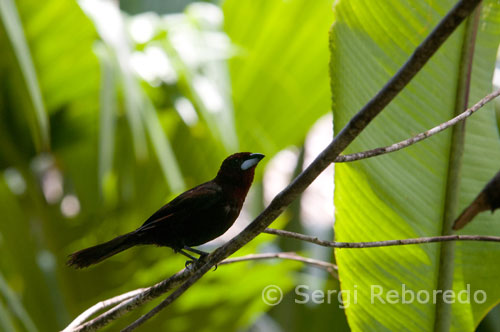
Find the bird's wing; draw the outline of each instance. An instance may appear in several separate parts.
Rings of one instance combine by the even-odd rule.
[[[222,200],[222,189],[216,184],[212,182],[207,182],[183,193],[162,207],[146,220],[142,226],[137,230],[144,230],[153,228],[160,223],[167,222],[171,222],[175,219],[177,221],[183,220],[193,214],[193,212],[206,209],[212,206],[221,200]]]

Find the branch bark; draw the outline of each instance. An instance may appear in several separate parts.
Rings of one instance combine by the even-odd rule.
[[[415,238],[392,240],[365,242],[339,242],[323,240],[302,234],[288,231],[266,228],[264,233],[295,239],[312,243],[325,247],[350,249],[361,248],[371,248],[392,246],[409,245],[443,242],[462,241],[500,242],[500,237],[494,236],[468,235],[451,235]]]
[[[83,332],[94,331],[106,325],[112,321],[122,316],[126,313],[147,302],[165,293],[178,286],[189,277],[193,273],[194,269],[185,268],[172,276],[148,288],[143,292],[121,303],[97,317],[89,321],[88,322],[73,329],[66,328],[64,331],[74,331]]]
[[[337,267],[336,265],[331,263],[306,257],[301,256],[293,252],[281,252],[277,253],[253,254],[250,255],[239,257],[227,259],[218,264],[219,266],[222,265],[245,261],[258,260],[271,259],[276,258],[288,260],[298,261],[303,263],[309,265],[322,269],[326,270],[331,276],[338,280]]]
[[[418,134],[410,138],[391,145],[370,150],[346,155],[341,155],[336,158],[334,162],[336,163],[356,161],[400,150],[439,133],[452,126],[464,120],[476,112],[489,102],[493,100],[500,95],[500,89],[498,89],[483,98],[473,106],[448,121],[426,131]]]
[[[141,288],[119,295],[107,300],[98,303],[86,310],[71,322],[62,332],[67,332],[74,331],[77,327],[83,323],[89,318],[98,312],[109,307],[120,304],[121,303],[146,291],[149,288]]]

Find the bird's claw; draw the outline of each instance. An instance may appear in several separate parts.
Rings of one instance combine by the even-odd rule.
[[[194,263],[202,262],[207,258],[208,254],[207,255],[203,255],[198,258],[199,259],[191,260],[187,260],[185,263],[185,267],[189,269],[190,268],[196,264]],[[217,264],[213,266],[214,270],[213,268],[214,273],[217,270],[218,266]]]

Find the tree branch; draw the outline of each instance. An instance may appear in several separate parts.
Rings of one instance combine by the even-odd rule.
[[[461,0],[450,11],[420,45],[416,49],[409,59],[379,92],[356,114],[325,149],[318,155],[316,159],[281,192],[274,198],[266,209],[248,226],[239,234],[224,245],[217,249],[207,257],[207,262],[197,270],[193,274],[188,280],[156,307],[123,330],[130,332],[179,297],[215,265],[235,252],[263,231],[284,211],[287,206],[301,194],[328,165],[332,163],[335,159],[401,91],[422,68],[443,43],[460,24],[475,8],[481,0]]]
[[[145,289],[146,290],[133,297],[120,303],[120,304],[88,322],[73,329],[68,329],[69,326],[63,331],[85,332],[94,331],[106,325],[110,322],[122,316],[126,313],[147,302],[171,290],[179,285],[190,276],[191,276],[196,266],[190,269],[186,268],[182,270],[170,277],[160,282],[155,285]],[[70,325],[74,325],[72,321]]]
[[[335,271],[338,269],[336,265],[331,263],[301,256],[293,252],[281,252],[279,253],[273,253],[255,254],[239,257],[227,259],[218,264],[219,266],[232,263],[239,262],[254,260],[259,260],[277,258],[281,259],[292,260],[302,262],[309,265],[323,269],[330,273],[334,278],[338,280],[338,275]]]
[[[424,132],[418,134],[410,138],[388,146],[366,151],[345,155],[341,155],[335,158],[335,163],[350,162],[368,158],[400,150],[436,134],[454,125],[470,116],[480,109],[486,104],[500,95],[500,89],[498,89],[483,98],[473,106],[450,120]]]
[[[468,235],[451,235],[427,237],[414,238],[394,240],[390,240],[366,242],[339,242],[322,240],[317,238],[298,233],[282,230],[266,228],[264,233],[295,239],[312,243],[325,247],[353,249],[358,248],[369,248],[393,246],[423,244],[440,242],[465,241],[500,242],[500,237],[496,236]]]
[[[85,322],[88,318],[100,311],[107,308],[118,304],[122,302],[138,295],[142,293],[149,288],[140,288],[114,297],[103,301],[99,302],[86,310],[71,322],[62,332],[67,332],[72,331],[81,324]]]

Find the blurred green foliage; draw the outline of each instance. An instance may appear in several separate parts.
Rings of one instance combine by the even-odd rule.
[[[87,1],[49,0],[41,2],[30,0],[1,0],[0,5],[0,185],[0,331],[53,331],[61,329],[86,308],[103,299],[162,280],[183,267],[185,261],[167,249],[145,247],[135,248],[91,269],[76,271],[65,267],[66,256],[72,251],[93,245],[135,228],[161,205],[183,190],[213,177],[222,159],[233,151],[244,150],[265,153],[267,161],[280,150],[292,145],[301,146],[311,125],[329,110],[327,31],[333,19],[330,1],[226,0],[222,8],[206,3],[191,4],[182,13],[167,15],[152,12],[134,15],[122,13],[111,1]],[[210,273],[180,300],[145,326],[143,330],[187,331],[234,330],[248,327],[271,308],[261,301],[261,290],[271,282],[289,291],[295,284],[301,265],[295,262],[252,262],[220,267],[216,272]],[[243,254],[269,249],[272,236],[261,236],[242,250]],[[262,190],[253,193],[245,214],[255,216],[262,207]],[[151,303],[106,329],[113,331],[129,323],[156,303]],[[258,169],[255,187],[260,189],[264,165]],[[279,222],[286,223],[289,217],[285,215]],[[325,310],[325,323],[331,318]]]
[[[67,254],[136,228],[156,209],[182,191],[213,177],[222,159],[234,151],[252,151],[266,154],[241,219],[252,219],[265,205],[264,194],[273,184],[262,180],[268,162],[282,150],[295,146],[302,152],[286,169],[295,174],[301,171],[307,150],[303,143],[313,123],[331,110],[328,35],[334,17],[332,0],[224,0],[219,7],[210,2],[148,0],[143,2],[115,1],[82,0],[78,3],[67,0],[0,0],[0,244],[0,331],[53,331],[62,329],[78,314],[97,302],[128,291],[156,283],[183,268],[185,259],[164,248],[143,247],[131,249],[90,269],[75,271],[64,266]],[[294,287],[303,283],[312,290],[339,290],[340,284],[323,272],[290,261],[259,261],[222,266],[207,275],[175,303],[145,325],[140,330],[197,331],[305,331],[349,331],[345,314],[335,295],[330,303],[297,305]],[[337,130],[387,79],[453,3],[446,0],[415,3],[389,0],[383,3],[339,0],[333,29],[331,69]],[[431,235],[433,229],[423,229],[422,219],[436,227],[433,217],[414,217],[420,213],[440,213],[441,201],[434,199],[432,208],[406,211],[408,170],[414,167],[422,197],[431,197],[424,190],[442,184],[429,176],[424,182],[420,176],[437,168],[423,166],[448,154],[439,151],[422,161],[420,157],[436,149],[447,150],[447,140],[431,140],[391,156],[391,167],[381,158],[369,160],[370,167],[363,169],[364,162],[339,168],[343,178],[337,178],[337,215],[341,240],[346,233],[358,236],[408,237],[392,225],[380,228],[387,218],[368,224],[365,220],[377,217],[377,208],[368,208],[371,202],[386,198],[392,202],[384,210],[398,210],[391,222],[404,217],[408,234]],[[454,100],[454,89],[441,89],[454,84],[461,46],[458,32],[392,106],[405,111],[393,113],[390,108],[350,147],[359,150],[387,144],[446,120],[451,115],[434,111],[436,102],[445,103],[438,110],[449,110]],[[479,99],[488,89],[497,40],[498,16],[491,14],[498,4],[487,1],[479,39],[473,95]],[[408,308],[387,316],[388,308],[360,305],[346,309],[352,327],[411,322],[422,327],[432,321],[416,314],[407,319]],[[263,234],[239,251],[237,255],[293,249],[307,256],[333,260],[332,251]],[[384,267],[379,257],[362,260],[363,250],[339,254],[344,291],[357,279],[375,275],[358,271],[374,263],[373,272]],[[331,239],[332,229],[318,231],[302,222],[302,205],[296,201],[274,225]],[[496,256],[483,245],[472,258],[473,267],[457,269],[457,279],[471,273],[487,277]],[[261,292],[269,284],[280,286],[286,294],[281,304],[272,308],[262,301]],[[497,144],[492,118],[477,118],[467,130],[489,134],[490,146]],[[378,281],[391,281],[397,273],[409,272],[419,282],[428,282],[432,273],[419,272],[412,263],[407,270],[391,268]],[[105,328],[108,332],[121,329],[157,304],[155,300]],[[487,308],[474,307],[456,321],[455,326],[475,326]],[[474,188],[482,184],[498,160],[491,157],[474,176]],[[467,147],[470,157],[482,144],[477,134]],[[346,221],[346,212],[370,212],[368,216]],[[481,329],[495,331],[495,312]],[[417,260],[435,258],[419,252],[420,246],[412,252]],[[480,283],[497,291],[495,277]],[[496,231],[476,222],[478,233]],[[476,188],[463,195],[461,205],[477,192]],[[475,159],[466,156],[465,167],[473,168]],[[394,125],[394,138],[386,134],[388,124]],[[383,175],[387,175],[384,185],[373,185]],[[491,262],[477,266],[478,256]],[[360,198],[368,200],[359,210]],[[425,306],[420,312],[435,312]],[[355,195],[344,201],[342,195]],[[398,262],[410,264],[407,257]],[[490,298],[488,307],[498,300]],[[210,251],[216,244],[205,246]]]
[[[147,0],[142,2],[116,1],[82,0],[78,3],[67,0],[0,0],[0,306],[0,331],[51,331],[60,330],[81,312],[97,302],[128,291],[156,283],[183,268],[185,260],[167,248],[142,247],[132,249],[89,269],[76,271],[64,266],[67,254],[136,228],[156,209],[182,191],[213,177],[223,158],[234,151],[252,151],[266,154],[241,219],[250,219],[261,211],[272,183],[263,181],[263,174],[277,174],[265,166],[277,154],[290,147],[298,147],[299,156],[284,168],[295,174],[303,169],[306,136],[317,119],[331,111],[328,34],[334,19],[333,0],[225,0],[218,5],[208,2]],[[291,261],[259,261],[220,266],[216,272],[211,272],[171,306],[140,328],[144,331],[307,331],[348,331],[346,312],[352,327],[380,326],[388,320],[424,326],[430,322],[417,313],[407,320],[408,309],[387,315],[390,309],[371,306],[340,308],[336,295],[325,304],[297,304],[294,288],[301,283],[310,286],[310,290],[339,290],[340,284],[323,272]],[[333,31],[331,69],[337,130],[387,79],[454,2],[446,0],[422,2],[388,0],[384,2],[338,1]],[[436,168],[422,166],[448,154],[438,152],[422,161],[424,153],[448,146],[446,140],[431,140],[391,156],[391,168],[380,158],[369,160],[370,167],[363,169],[363,163],[341,167],[342,179],[337,179],[339,236],[374,236],[433,235],[432,229],[423,230],[422,219],[435,228],[434,218],[417,218],[406,212],[408,190],[404,183],[413,179],[404,172],[415,167],[414,176]],[[443,90],[442,86],[453,86],[457,74],[452,60],[458,60],[461,48],[459,31],[392,106],[405,111],[385,112],[351,147],[360,150],[397,141],[446,119],[451,115],[434,111],[436,102],[445,103],[438,110],[447,110],[454,101],[454,89]],[[485,8],[475,65],[473,96],[480,98],[488,88],[495,48],[498,44],[498,15],[491,14],[498,5],[489,0]],[[237,255],[293,249],[307,256],[331,260],[333,251],[263,234],[239,251]],[[381,271],[384,259],[347,256],[364,254],[344,251],[339,255],[344,290],[358,278],[367,278],[375,274],[359,272],[374,263],[372,271]],[[313,229],[302,222],[302,205],[296,201],[274,225],[331,239],[332,229]],[[384,210],[398,210],[391,222],[404,217],[407,234],[392,225],[380,228],[387,218],[367,225],[366,220],[377,216],[377,208],[368,208],[373,201],[386,198],[392,202]],[[286,294],[281,304],[272,308],[262,301],[261,292],[269,284],[280,286]],[[103,329],[111,332],[123,328],[159,302],[155,300]],[[419,272],[412,263],[407,270],[390,268],[380,281],[391,281],[397,273],[409,272],[419,282],[428,282],[432,273]],[[471,123],[469,130],[485,133],[497,144],[492,118]],[[471,260],[492,260],[482,265],[481,276],[487,276],[496,257],[482,246]],[[467,172],[482,177],[473,184],[479,186],[498,159],[482,163],[483,172]],[[460,315],[469,327],[476,324],[486,309],[473,307],[476,317]],[[361,180],[380,168],[373,177],[387,176],[383,186]],[[432,208],[409,212],[439,214],[441,202],[434,198]],[[439,181],[417,179],[423,187],[420,197],[431,197],[423,192]],[[346,212],[370,212],[368,216],[346,221]],[[481,329],[495,331],[495,312]],[[478,275],[477,264],[456,273]],[[467,148],[475,154],[482,142],[471,140]],[[420,247],[412,252],[417,260],[435,258],[419,253]],[[497,290],[494,276],[481,283]],[[395,138],[386,134],[388,124],[394,125]],[[476,190],[472,190],[460,199],[463,205]],[[465,167],[474,167],[473,158],[466,159]],[[355,195],[343,202],[342,195]],[[361,198],[368,200],[359,210]],[[389,198],[398,189],[397,199]],[[409,265],[407,257],[398,261]],[[216,244],[205,246],[210,251]]]

